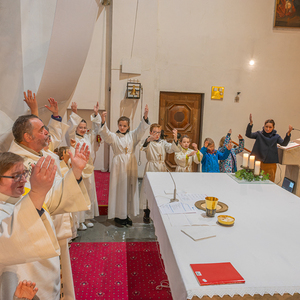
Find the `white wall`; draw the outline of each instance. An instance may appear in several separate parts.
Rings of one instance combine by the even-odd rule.
[[[126,83],[129,78],[139,79],[144,87],[144,103],[149,103],[151,123],[158,121],[159,91],[195,92],[204,94],[203,130],[202,137],[211,137],[217,142],[232,127],[234,138],[240,133],[244,135],[250,112],[254,116],[254,130],[260,130],[266,118],[275,118],[276,128],[281,135],[285,134],[290,123],[296,128],[300,127],[298,116],[299,106],[298,93],[300,62],[300,30],[273,29],[274,0],[255,0],[249,1],[229,0],[225,1],[219,0],[212,1],[196,0],[151,0],[113,0],[111,108],[110,114],[112,131],[117,129],[116,121],[120,114],[120,108],[126,89]],[[132,57],[142,59],[142,75],[121,74],[120,67],[123,57],[131,57],[132,51]],[[225,87],[224,101],[210,100],[210,92],[213,85]],[[134,128],[140,122],[140,114],[136,113],[133,119]],[[137,3],[138,5],[133,51],[132,44]],[[241,92],[239,103],[233,102],[237,92]],[[253,142],[246,138],[246,147],[252,149]],[[143,158],[143,163],[139,170],[139,176],[142,176],[145,160]],[[299,132],[293,132],[293,138],[300,138]],[[256,62],[254,66],[249,65],[250,58]],[[141,100],[136,107],[139,112]]]

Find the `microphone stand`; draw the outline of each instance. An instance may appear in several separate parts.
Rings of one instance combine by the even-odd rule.
[[[166,168],[167,172],[169,173],[173,181],[174,185],[174,193],[173,197],[170,201],[170,203],[174,202],[178,202],[179,201],[176,197],[176,184],[174,179],[171,173],[168,169],[166,166]]]

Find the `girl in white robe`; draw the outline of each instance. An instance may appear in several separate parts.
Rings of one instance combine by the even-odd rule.
[[[148,120],[148,106],[146,105],[143,119],[135,130],[129,132],[130,120],[126,117],[121,117],[118,121],[118,126],[119,130],[115,133],[109,131],[105,122],[107,112],[102,113],[102,123],[103,125],[100,130],[100,134],[103,140],[110,145],[113,151],[114,155],[112,162],[110,176],[108,212],[108,219],[115,218],[115,222],[122,225],[133,225],[129,215],[135,216],[139,214],[138,172],[135,154],[135,148],[142,138],[144,134],[149,127]]]
[[[182,135],[179,140],[180,146],[179,145],[180,151],[175,153],[174,159],[177,165],[175,172],[192,172],[192,163],[200,164],[202,158],[202,154],[198,149],[197,145],[194,143],[192,144],[193,150],[189,148],[190,142],[190,138],[186,135]]]
[[[155,123],[150,126],[150,136],[145,140],[143,144],[142,149],[146,154],[147,161],[144,172],[144,176],[148,172],[167,172],[167,168],[165,162],[166,157],[167,153],[169,154],[180,151],[178,146],[177,135],[177,131],[175,128],[173,131],[173,135],[174,139],[172,143],[169,143],[165,140],[160,138],[161,134],[161,125]],[[141,189],[140,201],[140,205],[143,209],[147,209],[147,205],[146,198],[144,191],[144,183],[143,181]],[[143,220],[147,223],[145,219]]]
[[[68,122],[68,124],[70,127],[66,135],[66,141],[72,152],[73,148],[71,144],[71,138],[81,145],[84,143],[89,146],[90,152],[90,157],[88,162],[84,170],[82,175],[84,183],[89,195],[91,203],[91,207],[89,211],[81,212],[76,213],[75,217],[77,225],[78,230],[85,230],[94,226],[94,225],[91,221],[95,216],[99,216],[99,211],[96,190],[94,172],[94,162],[99,145],[97,141],[97,135],[100,128],[101,122],[101,118],[98,112],[99,106],[98,101],[94,109],[94,114],[91,115],[91,119],[93,126],[91,132],[87,132],[87,122],[77,115],[77,104],[73,101],[72,106],[72,113]]]

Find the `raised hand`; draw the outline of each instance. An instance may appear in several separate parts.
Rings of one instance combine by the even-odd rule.
[[[24,100],[30,109],[31,113],[37,116],[38,116],[38,106],[35,93],[34,92],[32,96],[32,91],[28,90],[26,96],[26,92],[24,92]]]
[[[292,130],[295,129],[290,125],[289,124],[289,129],[287,134],[290,135]]]
[[[102,123],[103,124],[104,124],[106,120],[106,117],[107,113],[105,110],[104,113],[103,111],[101,115]]]
[[[174,141],[177,142],[177,129],[173,129],[172,133],[173,135]]]
[[[147,120],[149,111],[148,105],[146,104],[144,112],[144,119]]]
[[[78,180],[81,178],[82,172],[86,165],[89,159],[90,151],[89,152],[89,147],[84,143],[80,149],[80,143],[77,143],[75,150],[75,155],[72,154],[71,151],[69,153],[71,161],[72,167],[73,172],[76,179]]]
[[[192,146],[196,152],[198,151],[198,147],[196,143],[192,143]]]
[[[46,105],[44,106],[50,111],[51,111],[54,117],[58,117],[59,116],[58,111],[58,105],[54,98],[49,98],[48,101],[50,106]]]
[[[99,104],[98,101],[94,107],[94,113],[96,117],[98,115],[99,105]]]
[[[73,112],[77,114],[77,107],[78,107],[76,102],[72,102],[71,107],[72,112]]]
[[[240,134],[239,133],[238,138],[239,140],[243,139],[242,135]]]
[[[36,294],[38,290],[38,288],[34,287],[37,285],[33,282],[24,280],[20,282],[19,282],[14,295],[18,298],[20,298],[33,299],[33,298]]]
[[[250,125],[254,124],[253,123],[252,115],[251,112],[249,117]]]
[[[44,202],[46,195],[51,188],[54,180],[57,168],[55,164],[55,160],[49,156],[45,157],[41,157],[38,161],[36,165],[32,165],[32,171],[30,179],[31,191],[30,189],[29,195],[35,207],[40,210]]]
[[[232,133],[232,129],[229,129],[228,133],[231,134]]]
[[[206,149],[209,143],[209,141],[205,141],[204,146]]]

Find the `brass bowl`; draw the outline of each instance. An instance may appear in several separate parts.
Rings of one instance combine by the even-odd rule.
[[[230,226],[234,224],[235,220],[235,218],[231,216],[227,215],[219,215],[218,217],[218,221],[221,225]]]

